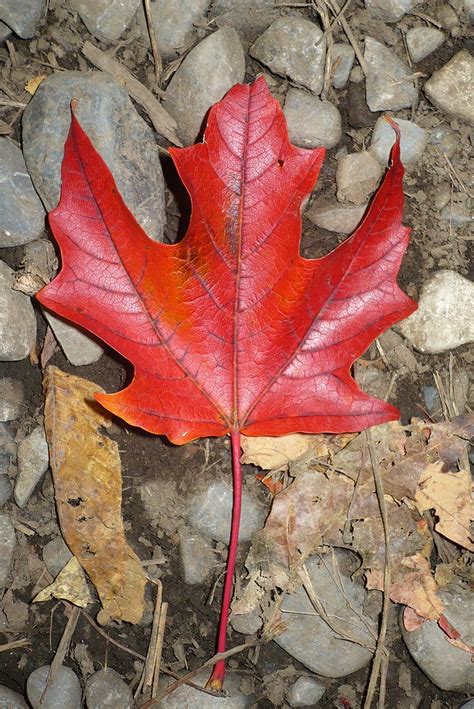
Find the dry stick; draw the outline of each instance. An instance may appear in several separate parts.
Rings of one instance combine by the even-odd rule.
[[[22,648],[31,645],[30,641],[26,639],[22,639],[3,644],[0,645],[0,653],[13,650],[18,648]]]
[[[151,697],[155,698],[158,692],[160,672],[160,667],[163,647],[168,607],[168,603],[164,602],[161,607],[157,640],[155,649],[154,664],[154,672]]]
[[[388,665],[388,653],[385,647],[385,642],[388,624],[388,619],[390,607],[390,591],[391,575],[390,540],[388,516],[385,502],[383,484],[376,459],[373,441],[370,429],[365,432],[374,479],[378,503],[380,510],[383,528],[385,549],[383,601],[381,624],[366,696],[363,709],[370,709],[376,688],[384,656],[386,656],[387,660],[383,664],[385,674]],[[384,696],[380,690],[378,708],[383,709]],[[385,679],[381,676],[381,690],[385,683]]]
[[[123,85],[131,97],[144,108],[157,132],[165,137],[174,145],[183,146],[176,133],[177,125],[175,121],[166,111],[152,93],[123,66],[117,61],[87,40],[82,47],[82,54],[94,65],[103,71],[112,75],[119,83]]]
[[[155,652],[157,641],[159,624],[162,605],[162,584],[159,579],[156,583],[157,587],[157,592],[154,609],[151,634],[145,663],[140,680],[134,695],[136,698],[148,688],[152,686],[155,666]]]
[[[111,637],[97,624],[87,612],[81,609],[81,613],[85,619],[89,622],[92,627],[109,642],[128,654],[129,654],[145,663],[147,658],[143,655],[125,646]],[[221,695],[216,695],[216,693],[199,686],[190,681],[185,683],[204,693],[214,696],[223,696]],[[175,679],[180,679],[178,674],[169,670],[161,668],[161,672]]]
[[[368,67],[357,41],[352,31],[348,22],[344,16],[337,0],[327,0],[327,2],[337,17],[337,20],[342,27],[349,41],[353,48],[358,61],[365,76],[367,77],[368,71]]]
[[[0,99],[0,106],[3,106],[15,108],[24,108],[28,105],[27,104],[22,102],[9,100],[7,99]]]
[[[158,87],[163,69],[162,62],[154,26],[151,9],[150,0],[143,0],[144,7],[147,25],[153,57],[154,65],[156,87]]]
[[[321,99],[327,99],[331,84],[332,63],[333,47],[333,37],[327,8],[323,0],[312,0],[313,9],[319,14],[326,39],[327,47],[325,61],[325,65],[323,87],[321,94]]]
[[[39,707],[41,707],[51,683],[53,683],[62,665],[70,644],[71,639],[74,633],[79,616],[81,612],[80,608],[63,601],[64,606],[70,609],[70,615],[64,630],[49,671],[46,684],[40,699]]]
[[[190,680],[204,669],[248,649],[264,644],[266,640],[255,640],[237,646],[224,652],[216,654],[203,663],[201,666],[191,671],[176,681],[171,684],[154,698],[141,705],[140,709],[149,709],[158,706],[159,702],[174,691],[183,684],[189,684]],[[222,698],[222,692],[213,692],[207,691],[213,696]],[[196,688],[203,689],[198,687]]]

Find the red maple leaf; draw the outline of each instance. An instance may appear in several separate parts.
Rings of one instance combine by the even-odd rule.
[[[250,85],[236,85],[209,113],[204,143],[169,151],[192,200],[192,213],[186,237],[174,246],[150,241],[127,208],[108,169],[73,115],[65,150],[60,205],[50,213],[50,223],[61,250],[62,268],[58,276],[37,295],[43,305],[95,334],[129,360],[135,369],[132,383],[119,393],[96,396],[103,406],[126,421],[181,444],[203,436],[232,435],[234,471],[234,514],[217,651],[224,650],[240,511],[239,431],[249,435],[357,431],[398,417],[397,409],[362,392],[350,375],[350,366],[382,331],[415,310],[415,304],[397,287],[396,278],[410,231],[401,224],[403,197],[398,131],[390,167],[360,226],[350,238],[322,259],[312,260],[300,256],[301,202],[314,187],[324,156],[324,149],[304,150],[290,145],[282,109],[271,96],[263,78]],[[213,674],[213,686],[220,686],[224,672],[221,664]]]

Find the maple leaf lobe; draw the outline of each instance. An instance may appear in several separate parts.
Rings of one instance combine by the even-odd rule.
[[[349,374],[351,364],[382,331],[415,309],[413,302],[397,287],[396,278],[409,235],[401,223],[403,170],[396,147],[389,170],[364,219],[352,237],[322,259],[310,260],[300,257],[301,203],[314,187],[324,156],[324,149],[306,150],[291,145],[281,107],[271,96],[263,78],[250,85],[237,85],[211,109],[203,143],[170,151],[193,204],[189,227],[183,240],[171,246],[150,241],[127,209],[107,168],[74,116],[65,148],[60,203],[49,218],[62,255],[62,271],[38,296],[43,305],[95,334],[129,360],[135,368],[132,383],[119,393],[97,396],[105,407],[132,424],[182,443],[203,436],[217,436],[239,429],[248,435],[355,431],[399,416],[396,409],[361,392]]]

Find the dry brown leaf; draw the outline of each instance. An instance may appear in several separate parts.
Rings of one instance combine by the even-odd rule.
[[[93,602],[87,583],[86,577],[83,570],[76,557],[72,557],[52,583],[43,589],[33,598],[33,602],[42,602],[51,600],[52,598],[68,600],[73,604],[79,607],[84,608],[88,605]]]
[[[136,623],[141,620],[144,610],[144,591],[146,580],[139,559],[126,542],[121,515],[121,493],[122,487],[120,459],[117,444],[101,433],[99,429],[110,426],[110,420],[93,398],[93,394],[103,390],[93,383],[50,366],[44,378],[45,402],[45,427],[49,446],[59,520],[64,538],[97,590],[103,607],[98,616],[99,622],[105,623],[111,618]]]
[[[426,510],[434,509],[438,519],[435,525],[435,530],[452,541],[469,550],[474,551],[473,539],[470,533],[470,525],[474,517],[474,508],[471,497],[472,491],[471,473],[465,469],[457,472],[442,472],[443,461],[427,465],[420,478],[415,500],[418,510],[422,513]]]
[[[255,465],[266,470],[273,470],[287,467],[289,463],[299,458],[307,452],[315,442],[311,439],[319,439],[323,447],[323,456],[328,449],[324,444],[324,437],[297,433],[276,437],[253,437],[241,436],[241,444],[243,455],[241,459],[242,463]]]
[[[438,587],[432,573],[428,560],[419,553],[411,557],[407,557],[402,560],[399,567],[395,567],[390,588],[390,597],[392,601],[408,606],[416,611],[417,615],[428,620],[437,620],[444,609],[441,599],[437,595]],[[383,569],[376,569],[366,572],[367,588],[383,590]]]
[[[343,531],[354,488],[352,481],[334,472],[328,476],[315,471],[305,471],[298,475],[294,482],[275,497],[270,514],[265,525],[265,531],[286,553],[289,559],[314,552],[322,544],[343,545]]]
[[[38,87],[47,77],[45,74],[29,79],[25,86],[25,91],[31,95],[34,95]]]

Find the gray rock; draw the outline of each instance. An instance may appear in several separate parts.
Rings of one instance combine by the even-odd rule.
[[[95,340],[91,337],[87,335],[84,331],[60,318],[46,310],[42,310],[56,338],[69,362],[75,366],[81,366],[90,364],[99,360],[104,352],[104,348]]]
[[[344,234],[351,234],[360,222],[367,208],[367,204],[363,205],[357,205],[343,204],[336,202],[318,202],[313,204],[305,215],[317,226],[328,231]]]
[[[4,686],[0,686],[0,709],[29,709],[27,704],[21,695],[8,688]]]
[[[210,542],[200,535],[185,527],[180,533],[180,561],[184,582],[191,585],[203,583],[207,581],[216,564],[216,555]]]
[[[8,265],[0,260],[0,361],[17,361],[27,357],[35,344],[36,336],[36,317],[29,297],[13,289],[15,278],[15,273]]]
[[[68,547],[61,536],[57,536],[48,542],[44,547],[42,553],[42,557],[46,567],[51,575],[55,578],[66,565],[72,557],[72,554]]]
[[[43,425],[39,425],[27,436],[19,442],[17,454],[18,474],[15,481],[14,496],[17,504],[21,509],[26,505],[37,484],[41,479],[48,468],[49,462],[49,457],[48,446]]]
[[[217,480],[212,482],[204,492],[192,496],[189,503],[188,522],[191,527],[207,538],[227,543],[229,542],[232,507],[232,486],[223,481]],[[263,526],[268,511],[244,487],[242,502],[242,515],[240,528],[239,541],[244,542],[250,541],[252,534]]]
[[[447,3],[445,3],[435,8],[434,15],[435,20],[440,24],[442,28],[447,30],[451,32],[457,28],[460,24],[459,19],[455,11],[451,5]]]
[[[412,73],[408,66],[397,57],[392,50],[368,35],[365,40],[365,48],[364,57],[367,63],[368,71],[366,79],[366,98],[370,111],[398,110],[412,106],[417,101],[418,91],[410,77]]]
[[[374,365],[363,363],[357,360],[354,364],[354,378],[361,389],[366,393],[379,399],[384,399],[390,387],[391,381],[391,376],[390,372],[378,368]]]
[[[33,709],[53,709],[65,708],[70,709],[81,709],[82,705],[81,698],[81,686],[79,680],[73,671],[64,665],[59,668],[58,673],[55,678],[50,684],[44,699],[40,704],[42,694],[46,686],[50,665],[45,665],[34,670],[28,677],[26,688],[27,697]]]
[[[152,18],[160,53],[167,60],[173,59],[179,51],[192,43],[196,36],[196,23],[204,18],[210,5],[210,0],[155,0],[151,5]],[[143,38],[149,45],[149,35],[143,8],[139,8],[137,19],[141,28]]]
[[[474,57],[466,50],[461,50],[447,63],[430,77],[424,86],[424,91],[429,100],[439,109],[449,115],[465,121],[474,126],[474,103],[472,99],[472,87],[474,83]]]
[[[227,25],[234,27],[245,42],[247,46],[253,42],[280,14],[280,9],[275,5],[274,0],[241,0],[237,3],[233,0],[213,0],[210,13],[208,17],[208,21],[213,20],[218,28]]]
[[[425,130],[418,126],[414,122],[397,118],[396,121],[400,129],[401,138],[400,143],[401,150],[400,154],[401,160],[404,166],[410,166],[415,164],[421,157],[426,147],[428,140],[428,136]],[[371,140],[370,151],[377,159],[383,167],[387,166],[391,149],[395,141],[395,132],[388,122],[381,116],[377,121],[375,125]]]
[[[71,9],[78,13],[90,33],[99,39],[108,42],[116,41],[120,37],[130,24],[140,4],[140,0],[68,0],[68,4]]]
[[[88,678],[86,683],[85,694],[87,709],[109,709],[113,707],[115,709],[132,709],[135,705],[132,692],[129,686],[115,670],[108,668],[99,671]]]
[[[38,238],[44,230],[45,218],[45,211],[28,175],[22,152],[13,141],[5,137],[0,139],[0,248],[11,247],[21,245]]]
[[[111,77],[103,73],[62,72],[49,76],[38,88],[23,115],[23,150],[27,166],[35,187],[49,211],[58,204],[60,189],[60,171],[65,142],[70,123],[70,102],[73,97],[78,98],[76,113],[82,126],[107,164],[127,205],[143,228],[152,239],[161,241],[165,222],[164,203],[164,183],[158,151],[152,131],[135,110],[125,90],[115,83]]]
[[[472,699],[467,702],[463,704],[460,708],[461,709],[474,709],[474,699]]]
[[[46,0],[0,0],[0,20],[10,27],[18,36],[25,39],[33,37],[36,32],[37,26],[42,19],[46,14]]]
[[[323,86],[326,48],[326,41],[320,28],[314,23],[308,20],[292,16],[277,18],[270,26],[256,41],[250,48],[249,53],[276,74],[286,77],[317,94],[321,92]]]
[[[24,401],[24,387],[22,381],[8,377],[0,378],[0,421],[3,422],[15,420],[19,418],[21,414]]]
[[[438,391],[436,387],[432,386],[424,386],[422,388],[423,396],[428,413],[433,414],[437,410],[441,410],[441,404]]]
[[[184,144],[192,144],[198,136],[208,109],[223,97],[233,85],[243,81],[245,72],[245,58],[243,49],[236,31],[230,27],[224,27],[209,36],[198,44],[186,57],[171,80],[165,92],[165,108],[178,124],[178,133]]]
[[[451,227],[461,227],[466,224],[470,224],[474,222],[474,215],[469,207],[470,205],[470,201],[465,193],[455,193],[453,196],[452,203],[448,204],[441,209],[440,214],[441,218],[448,222]]]
[[[366,8],[372,16],[385,22],[396,22],[401,19],[404,15],[412,10],[421,0],[364,0]]]
[[[286,630],[274,639],[277,644],[312,671],[323,676],[335,678],[345,676],[367,665],[372,657],[377,635],[377,625],[374,619],[365,615],[363,606],[367,593],[362,584],[351,580],[350,574],[344,567],[352,557],[345,552],[335,552],[335,557],[339,570],[333,568],[331,554],[321,558],[317,556],[310,557],[305,563],[313,585],[320,600],[335,629],[354,638],[355,642],[345,639],[335,633],[317,613],[303,588],[299,588],[295,593],[287,594],[281,606],[282,619],[286,626]]]
[[[0,512],[0,590],[4,589],[8,582],[13,556],[16,544],[15,530],[10,518],[5,512]]]
[[[464,0],[463,2],[464,10],[465,14],[466,12],[467,18],[468,20],[471,24],[474,23],[474,0]]]
[[[253,705],[251,697],[245,696],[240,690],[240,680],[239,676],[231,672],[227,671],[224,685],[225,695],[221,697],[215,697],[201,692],[187,685],[182,685],[159,703],[159,709],[196,709],[197,706],[200,709],[244,709]],[[199,673],[193,678],[193,682],[204,687],[211,673],[208,668]],[[165,687],[172,682],[172,678],[166,678],[163,683]]]
[[[344,43],[335,43],[333,46],[332,61],[332,86],[337,89],[342,89],[346,84],[349,79],[355,57],[355,53],[351,45]]]
[[[402,634],[409,651],[415,661],[432,682],[443,690],[463,692],[474,692],[474,666],[469,652],[454,646],[449,642],[446,635],[439,627],[436,621],[425,621],[417,630],[410,632],[406,631],[402,620]],[[444,614],[450,624],[461,634],[460,639],[471,647],[474,643],[474,623],[472,611],[474,599],[472,590],[462,585],[462,582],[455,581],[438,591],[444,607]]]
[[[287,700],[290,707],[307,707],[315,705],[322,697],[326,691],[326,687],[319,681],[310,677],[300,676],[292,686],[287,695]]]
[[[0,43],[2,43],[11,36],[11,29],[4,23],[0,21]]]
[[[12,490],[12,486],[8,475],[4,474],[0,474],[0,507],[3,507],[6,503],[11,497]]]
[[[286,96],[284,111],[291,141],[297,145],[310,148],[321,146],[332,148],[338,143],[342,135],[340,111],[329,101],[323,101],[314,96],[296,88],[290,88]]]
[[[441,270],[432,275],[424,285],[421,291],[417,310],[398,326],[399,330],[411,343],[418,350],[424,353],[435,354],[454,349],[464,344],[474,340],[474,321],[472,317],[474,310],[474,283],[454,271],[446,270]]]
[[[445,154],[449,157],[453,156],[459,147],[459,137],[449,126],[443,125],[439,125],[432,129],[429,134],[429,143],[437,147],[440,152]]]
[[[358,205],[364,205],[375,190],[380,181],[382,174],[382,168],[379,162],[369,153],[364,151],[359,153],[353,153],[343,157],[338,160],[336,173],[337,195],[337,199],[341,202],[347,202]]]
[[[442,45],[445,40],[445,34],[439,30],[433,27],[416,27],[408,30],[405,36],[406,40],[407,48],[409,52],[411,60],[415,63],[420,62],[430,54],[438,49]]]

